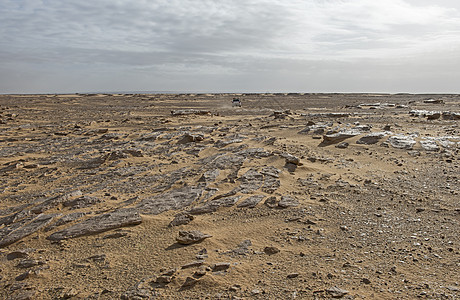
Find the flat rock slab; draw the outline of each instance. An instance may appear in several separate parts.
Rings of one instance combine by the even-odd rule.
[[[52,240],[60,240],[95,234],[122,227],[141,224],[142,220],[141,217],[136,209],[120,209],[113,212],[93,217],[63,230],[56,232],[49,236],[47,239]]]
[[[39,230],[49,224],[56,217],[60,214],[40,214],[30,220],[30,222],[23,222],[22,226],[16,228],[15,226],[14,230],[9,231],[7,234],[3,235],[0,241],[0,248],[7,246]],[[16,225],[14,224],[11,226]]]

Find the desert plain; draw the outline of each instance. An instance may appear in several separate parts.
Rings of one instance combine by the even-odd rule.
[[[460,95],[366,94],[80,94],[58,95],[0,95],[0,299],[456,299],[460,298],[460,183]],[[241,98],[242,107],[232,107],[232,98]]]

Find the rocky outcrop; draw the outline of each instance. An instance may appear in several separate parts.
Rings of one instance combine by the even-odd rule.
[[[109,213],[100,215],[87,219],[82,222],[69,227],[63,230],[51,234],[48,238],[50,240],[61,240],[100,233],[113,229],[140,224],[143,220],[136,209],[120,209]]]

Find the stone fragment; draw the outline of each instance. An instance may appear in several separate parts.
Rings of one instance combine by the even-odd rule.
[[[278,204],[278,207],[281,208],[297,207],[299,204],[298,200],[295,198],[288,195],[284,195],[286,196],[282,196],[281,199]]]
[[[120,209],[115,211],[87,219],[82,222],[60,231],[54,233],[47,238],[50,240],[60,240],[95,234],[118,228],[140,224],[142,220],[137,210],[135,209]]]
[[[197,215],[214,212],[217,211],[218,208],[223,207],[230,207],[237,203],[241,197],[242,196],[231,196],[227,197],[214,199],[208,202],[201,206],[193,208],[188,211],[188,213],[193,215]]]
[[[189,268],[198,267],[202,265],[203,265],[204,261],[202,260],[196,260],[198,261],[194,261],[181,266],[181,269],[185,269]]]
[[[299,166],[303,164],[300,162],[300,158],[297,157],[288,153],[281,153],[280,156],[284,158],[287,165],[288,164],[293,164],[297,166]]]
[[[287,279],[288,278],[290,279],[295,278],[299,276],[299,273],[291,273],[287,275]]]
[[[263,182],[263,175],[255,170],[256,169],[250,169],[245,173],[237,180],[241,182],[241,184],[238,189],[238,191],[245,194],[249,193],[258,189],[262,186]]]
[[[15,278],[16,281],[22,281],[28,278],[33,272],[30,270],[27,271],[21,274],[16,277]]]
[[[124,232],[125,231],[121,232],[117,232],[110,234],[104,236],[103,239],[112,239],[124,237],[128,235],[128,232]]]
[[[453,112],[445,111],[447,112],[442,112],[442,116],[444,120],[460,120],[460,112]]]
[[[328,288],[326,291],[331,297],[336,298],[341,298],[348,294],[349,292],[349,291],[339,288],[335,286],[334,287]]]
[[[76,213],[71,213],[63,216],[55,222],[44,228],[46,229],[43,230],[48,231],[52,230],[55,228],[66,224],[77,220],[81,218],[87,214],[83,212],[74,212]]]
[[[36,266],[45,264],[45,262],[39,260],[29,259],[23,259],[25,260],[21,260],[16,266],[18,268],[30,268]]]
[[[150,299],[154,299],[156,298],[156,294],[155,292],[150,285],[145,282],[146,280],[144,279],[139,282],[133,286],[131,287],[125,292],[121,295],[121,299],[124,300],[133,300]]]
[[[169,223],[168,227],[172,227],[181,225],[185,225],[191,222],[194,218],[191,214],[185,213],[177,215],[176,215],[174,219]]]
[[[420,141],[420,146],[426,151],[439,151],[440,149],[440,148],[436,143],[435,141],[431,140],[424,140]]]
[[[76,199],[72,200],[65,201],[63,204],[64,207],[68,207],[71,209],[77,209],[89,207],[95,205],[95,204],[103,202],[101,199],[94,197],[87,196],[83,196]]]
[[[342,142],[346,139],[359,135],[361,132],[358,130],[347,130],[336,133],[323,135],[323,140],[320,145],[325,146]]]
[[[196,134],[186,133],[181,137],[177,143],[180,144],[185,144],[195,142],[199,142],[204,140],[204,135],[202,134]]]
[[[14,251],[7,254],[6,256],[7,260],[14,260],[20,258],[28,258],[30,250],[17,250],[19,251]]]
[[[275,196],[271,196],[273,197],[268,197],[264,202],[264,204],[270,208],[274,208],[277,207],[278,204],[277,199]]]
[[[355,142],[358,144],[362,144],[369,145],[378,143],[380,139],[381,139],[387,135],[383,132],[373,132],[362,137],[358,140]],[[387,128],[386,126],[385,128]]]
[[[249,252],[249,248],[252,244],[251,240],[245,240],[239,244],[236,249],[231,250],[231,253],[238,255],[247,255]]]
[[[76,190],[66,194],[62,196],[56,196],[48,198],[42,201],[31,209],[31,212],[37,214],[45,212],[45,211],[54,207],[63,202],[69,201],[73,198],[78,197],[83,195],[81,191],[80,190]]]
[[[393,136],[389,137],[388,141],[392,147],[400,149],[412,150],[413,146],[417,143],[416,142],[411,136],[397,135],[398,136]]]
[[[175,110],[171,111],[171,115],[174,116],[193,115],[210,115],[211,113],[210,111],[204,110],[186,109],[184,110]]]
[[[243,208],[246,207],[253,208],[257,206],[257,204],[261,202],[265,197],[266,196],[260,195],[253,195],[255,196],[251,196],[245,199],[240,203],[236,206],[239,208]]]
[[[226,270],[230,267],[230,263],[226,263],[224,262],[222,263],[216,263],[216,264],[212,266],[212,270],[213,272],[217,272]]]
[[[348,142],[342,142],[338,144],[334,147],[341,149],[345,149],[348,148],[349,144]]]
[[[197,230],[187,231],[182,231],[184,230],[180,231],[179,230],[179,235],[176,239],[176,241],[180,244],[188,245],[191,244],[198,243],[202,241],[207,238],[212,237],[211,235],[205,234]]]
[[[271,255],[279,253],[281,251],[277,248],[272,246],[268,246],[264,248],[264,253],[268,255]]]
[[[56,217],[60,215],[56,214],[51,214],[47,215],[45,214],[41,214],[33,218],[28,222],[22,224],[24,225],[18,228],[14,226],[14,230],[9,231],[4,230],[6,229],[8,230],[8,227],[0,229],[0,248],[7,246],[39,230],[49,224]],[[7,234],[2,235],[2,231]],[[11,225],[11,226],[15,225],[16,224]]]

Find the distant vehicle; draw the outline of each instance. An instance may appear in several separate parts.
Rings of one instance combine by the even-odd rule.
[[[234,107],[236,106],[241,107],[242,105],[241,100],[237,98],[233,98],[232,102],[232,106]]]

